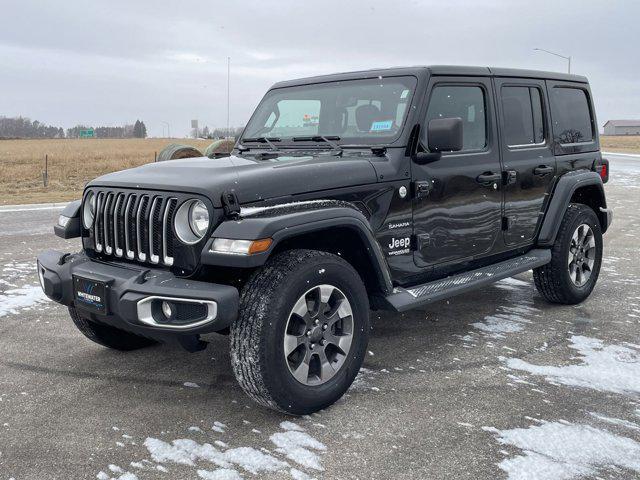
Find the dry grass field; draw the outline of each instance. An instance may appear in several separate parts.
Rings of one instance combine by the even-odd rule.
[[[623,153],[627,153],[640,154],[640,136],[600,136],[601,148],[604,151]]]
[[[209,145],[211,141],[183,139],[64,139],[62,140],[0,140],[0,205],[31,203],[60,202],[79,198],[86,182],[100,175],[153,162],[155,154],[170,143],[184,143],[198,147],[202,151]],[[640,136],[617,137],[601,136],[602,150],[625,153],[640,153]],[[48,155],[49,186],[44,187],[43,179],[45,155]]]
[[[46,139],[42,140],[0,140],[0,205],[13,204],[57,202],[79,198],[86,182],[103,174],[137,166],[154,161],[154,155],[170,143],[188,144],[196,147],[203,151],[212,141],[181,139]],[[45,167],[45,155],[48,155],[48,187],[43,186],[43,174]]]

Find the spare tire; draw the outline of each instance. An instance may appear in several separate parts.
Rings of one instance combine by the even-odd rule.
[[[170,144],[158,153],[157,160],[158,162],[163,161],[187,158],[202,157],[203,155],[201,151],[194,147],[188,145],[174,144]]]
[[[230,153],[233,148],[235,144],[235,140],[225,139],[220,139],[222,140],[217,140],[212,143],[206,148],[204,152],[204,156],[211,158],[216,158]]]

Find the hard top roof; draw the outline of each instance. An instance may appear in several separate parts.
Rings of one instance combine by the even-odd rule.
[[[339,73],[284,81],[276,83],[272,88],[277,88],[335,81],[374,78],[380,76],[387,77],[392,76],[413,75],[420,76],[426,74],[448,76],[482,76],[505,77],[532,78],[584,83],[588,83],[587,78],[583,76],[556,72],[551,72],[521,69],[487,67],[434,65],[430,66],[399,67]]]

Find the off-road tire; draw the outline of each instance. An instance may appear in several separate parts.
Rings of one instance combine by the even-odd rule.
[[[570,204],[563,218],[555,241],[552,248],[552,258],[551,262],[541,267],[534,269],[533,275],[537,291],[544,296],[546,300],[552,303],[567,304],[576,304],[581,302],[589,296],[597,281],[601,265],[603,250],[602,232],[599,221],[594,211],[588,206],[581,204]],[[575,285],[571,279],[568,268],[568,259],[572,236],[578,227],[583,224],[587,224],[592,230],[596,245],[596,253],[595,262],[590,276],[587,282],[580,287]]]
[[[347,262],[338,256],[325,252],[310,250],[290,250],[276,255],[251,277],[242,290],[238,319],[232,324],[230,338],[231,363],[235,376],[246,394],[261,405],[289,414],[304,415],[326,408],[341,398],[356,377],[365,356],[369,332],[369,306],[367,293],[362,280],[356,270]],[[306,385],[297,381],[289,371],[283,345],[286,325],[294,303],[311,288],[322,284],[331,284],[344,293],[353,311],[353,336],[351,346],[342,366],[329,380],[319,385]]]
[[[90,340],[105,347],[122,351],[129,351],[138,349],[153,345],[157,342],[147,338],[107,325],[94,322],[80,315],[76,308],[70,306],[68,309],[73,322],[81,333]]]

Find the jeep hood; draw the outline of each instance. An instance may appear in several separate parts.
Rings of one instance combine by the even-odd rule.
[[[221,194],[226,191],[235,192],[241,205],[268,199],[344,187],[375,183],[377,179],[376,171],[366,156],[336,156],[325,154],[302,156],[281,156],[276,159],[257,160],[250,156],[233,156],[216,159],[203,157],[152,163],[138,167],[108,174],[91,181],[88,186],[112,187],[157,190],[196,193],[208,197],[216,207],[221,207]]]

